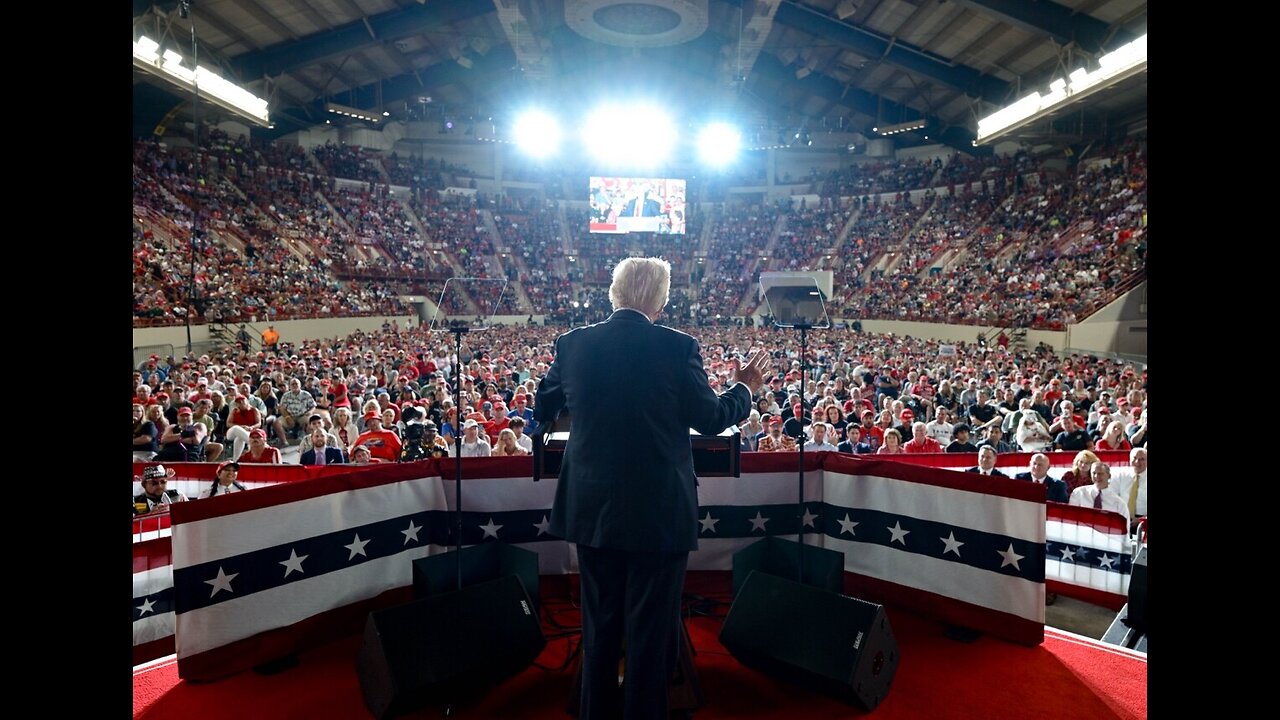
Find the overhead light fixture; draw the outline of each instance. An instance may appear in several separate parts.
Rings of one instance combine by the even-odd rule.
[[[223,78],[218,73],[203,66],[197,66],[193,69],[182,64],[184,60],[183,55],[172,49],[166,49],[161,56],[159,43],[143,35],[133,42],[133,61],[134,67],[159,77],[184,90],[197,92],[199,96],[260,126],[271,127],[267,106],[268,102],[236,84]]]
[[[376,111],[368,111],[350,107],[326,101],[325,108],[328,112],[356,119],[375,123],[379,123],[387,113],[380,113]]]
[[[872,131],[883,136],[888,136],[926,128],[928,124],[927,120],[922,118],[917,120],[881,127],[873,127]]]
[[[1147,34],[1100,58],[1098,69],[1091,72],[1079,67],[1065,79],[1059,77],[1051,82],[1047,93],[1033,92],[1010,105],[979,120],[975,144],[989,142],[1017,130],[1046,116],[1067,105],[1083,99],[1120,81],[1146,71],[1147,67]]]

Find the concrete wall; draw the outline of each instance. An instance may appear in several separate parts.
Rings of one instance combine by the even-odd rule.
[[[1104,353],[1111,353],[1147,358],[1147,284],[1143,282],[1084,321],[1069,328],[1067,343],[1069,348]]]

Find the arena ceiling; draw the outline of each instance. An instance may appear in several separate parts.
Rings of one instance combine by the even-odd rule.
[[[939,141],[970,151],[978,119],[1078,67],[1096,67],[1096,58],[1146,33],[1145,0],[195,0],[188,3],[134,0],[134,29],[189,54],[193,20],[200,59],[269,100],[275,136],[326,121],[325,102],[389,112],[392,119],[456,120],[505,118],[531,101],[569,111],[605,97],[648,95],[689,118],[730,113],[766,133],[794,127],[812,132],[847,130],[872,136],[870,128],[927,118],[929,129],[893,137],[900,147]],[[1146,125],[1146,77],[1143,73],[1021,133],[1042,140],[1075,140]],[[134,126],[142,133],[183,112],[191,99],[135,69]]]

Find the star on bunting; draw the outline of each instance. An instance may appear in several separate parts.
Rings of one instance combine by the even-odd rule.
[[[418,531],[423,528],[420,526],[416,526],[411,518],[408,528],[406,530],[400,531],[405,537],[404,545],[407,545],[411,540],[415,542],[419,540],[418,535]]]
[[[719,521],[719,519],[713,518],[708,509],[706,516],[698,521],[702,526],[701,530],[707,532],[715,532],[715,526]]]
[[[892,535],[891,542],[901,542],[905,546],[905,536],[911,531],[902,529],[899,521],[895,521],[895,526],[891,528],[888,528]]]
[[[361,540],[357,532],[354,538],[353,543],[343,546],[350,550],[349,560],[352,560],[357,555],[368,556],[365,547],[371,540]]]
[[[1019,561],[1025,557],[1016,553],[1011,542],[1007,551],[997,551],[1003,558],[1001,568],[1010,565],[1014,565],[1015,569],[1020,571]]]
[[[210,584],[213,588],[210,597],[213,597],[219,590],[227,590],[229,593],[234,592],[231,586],[231,581],[238,576],[238,573],[227,575],[220,565],[216,578],[204,581],[206,584]]]
[[[960,556],[959,548],[966,543],[954,539],[954,531],[951,531],[948,538],[939,538],[944,542],[945,546],[943,553],[944,556],[947,552],[954,552],[959,558]]]
[[[286,567],[284,577],[288,577],[291,572],[296,571],[303,575],[305,572],[302,567],[302,562],[310,556],[297,556],[296,550],[291,548],[291,553],[289,559],[278,562]]]
[[[492,518],[490,518],[488,524],[479,526],[484,532],[483,537],[493,537],[495,540],[498,539],[497,531],[503,527],[502,525],[497,525],[494,523]]]
[[[758,510],[755,518],[749,519],[752,525],[752,530],[753,532],[758,529],[763,532],[765,529],[765,523],[768,523],[769,518],[762,517],[762,513]]]
[[[841,527],[840,535],[847,532],[852,536],[856,536],[854,529],[859,523],[851,520],[847,511],[843,519],[838,521]]]

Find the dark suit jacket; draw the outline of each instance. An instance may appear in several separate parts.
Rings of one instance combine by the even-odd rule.
[[[1066,503],[1070,500],[1066,483],[1062,480],[1053,478],[1052,476],[1046,476],[1044,483],[1046,487],[1047,497],[1047,501]],[[1014,479],[1032,481],[1031,475],[1029,471],[1015,474]]]
[[[650,198],[644,200],[641,212],[641,217],[655,217],[661,215],[661,203],[655,199]],[[633,198],[624,205],[623,210],[619,213],[619,217],[631,217],[635,215],[636,203],[639,198]]]
[[[697,341],[682,332],[652,324],[641,313],[626,309],[614,312],[606,322],[569,331],[557,339],[554,362],[539,386],[534,417],[546,428],[564,408],[570,413],[571,423],[550,520],[550,532],[571,542],[609,550],[670,552],[689,551],[697,548],[697,495],[689,429],[712,435],[746,418],[752,406],[750,390],[739,382],[720,397],[710,388]]]
[[[344,452],[341,449],[333,447],[325,447],[325,460],[326,464],[342,464],[347,462]],[[299,463],[304,466],[311,465],[316,465],[315,449],[311,448],[301,454]]]
[[[997,468],[993,468],[991,472],[991,476],[1005,477],[1009,477],[1006,475]],[[974,473],[980,473],[981,471],[979,467],[976,466],[966,469],[965,472]]]

